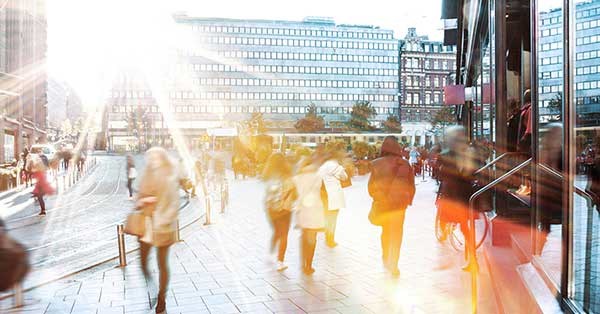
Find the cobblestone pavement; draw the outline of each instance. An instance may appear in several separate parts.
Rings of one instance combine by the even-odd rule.
[[[274,257],[268,253],[268,242],[271,231],[261,205],[263,196],[262,185],[255,179],[231,183],[231,202],[225,214],[213,213],[213,224],[207,226],[197,223],[181,232],[183,241],[172,247],[170,260],[171,278],[167,301],[168,313],[425,313],[469,313],[471,308],[469,273],[461,272],[462,255],[446,245],[437,242],[433,232],[435,212],[434,203],[436,185],[431,180],[424,182],[418,179],[417,193],[414,204],[407,212],[400,264],[401,276],[395,279],[386,274],[380,262],[379,228],[370,225],[367,218],[370,202],[366,189],[367,177],[356,177],[352,187],[345,189],[348,207],[340,213],[337,237],[340,246],[333,249],[327,248],[320,236],[314,263],[316,271],[311,277],[303,276],[299,268],[298,229],[291,229],[286,261],[290,267],[282,272],[275,271]],[[11,300],[0,301],[0,312],[13,313],[150,313],[150,297],[141,273],[137,257],[135,253],[128,255],[129,265],[119,269],[114,261],[25,293],[25,308],[10,309]],[[495,307],[485,264],[481,261],[479,299],[480,313],[495,313]]]

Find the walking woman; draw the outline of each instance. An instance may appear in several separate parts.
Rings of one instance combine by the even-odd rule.
[[[137,176],[137,172],[135,167],[135,163],[132,155],[127,155],[127,161],[126,165],[127,175],[127,186],[129,194],[129,199],[132,200],[133,198],[133,189],[132,185]]]
[[[44,198],[45,195],[49,195],[54,194],[55,191],[48,181],[46,176],[46,172],[47,168],[42,159],[38,154],[30,153],[28,155],[28,159],[26,163],[27,171],[35,181],[35,185],[32,193],[34,197],[38,200],[40,208],[39,216],[46,216],[46,208]]]
[[[340,209],[345,208],[345,196],[342,188],[341,181],[347,180],[348,176],[344,168],[340,163],[342,156],[341,152],[337,151],[333,151],[327,155],[327,160],[319,169],[319,174],[323,179],[323,183],[326,193],[325,214],[326,224],[325,230],[327,247],[328,246],[332,248],[336,246],[335,237],[335,233],[338,214]]]
[[[166,308],[165,300],[169,278],[168,259],[169,247],[175,242],[176,222],[178,218],[179,203],[178,186],[178,172],[174,163],[163,148],[153,147],[145,153],[146,167],[141,178],[136,206],[142,210],[145,217],[145,231],[143,236],[139,238],[142,269],[147,281],[151,280],[147,264],[150,247],[156,247],[159,272],[159,288],[156,307],[156,313],[164,313]]]
[[[414,176],[412,168],[402,156],[402,149],[394,136],[387,136],[384,140],[381,150],[381,157],[371,162],[372,171],[368,184],[368,191],[373,200],[369,218],[372,224],[382,227],[381,239],[382,253],[382,260],[385,268],[394,276],[399,276],[398,263],[402,241],[406,207],[412,204],[415,192]]]
[[[315,271],[312,266],[316,245],[317,233],[323,229],[325,225],[324,209],[323,202],[321,198],[321,187],[323,178],[319,175],[318,170],[323,162],[323,157],[315,153],[312,157],[305,157],[305,159],[300,161],[300,166],[297,174],[293,179],[298,195],[298,200],[296,203],[296,217],[298,226],[302,229],[301,242],[301,247],[302,269],[305,275],[311,275]]]
[[[437,204],[440,215],[440,222],[442,225],[442,230],[446,230],[445,224],[451,222],[458,223],[462,232],[466,240],[468,233],[468,229],[467,225],[469,206],[468,202],[473,190],[473,174],[476,169],[472,154],[472,149],[470,149],[467,140],[465,130],[462,126],[457,126],[447,129],[445,133],[446,149],[440,154],[439,165],[439,177],[440,185],[438,191],[438,197]],[[466,265],[463,269],[468,270],[470,265]],[[468,253],[465,249],[465,259]]]
[[[297,192],[291,179],[292,173],[292,169],[286,160],[284,155],[280,153],[275,153],[270,156],[265,165],[263,173],[263,179],[266,184],[266,189],[265,206],[268,216],[273,227],[273,235],[271,243],[271,249],[273,252],[279,242],[277,261],[277,270],[280,271],[287,269],[284,260],[285,254],[287,247],[288,234],[291,220],[291,213],[293,204],[297,197]]]

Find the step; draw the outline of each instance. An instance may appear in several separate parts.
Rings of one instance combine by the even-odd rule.
[[[526,287],[528,294],[534,302],[534,307],[535,313],[542,313],[546,314],[563,313],[556,296],[548,287],[536,268],[530,263],[526,263],[518,266],[517,271],[521,280]]]

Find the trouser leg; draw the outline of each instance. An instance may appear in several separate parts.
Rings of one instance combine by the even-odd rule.
[[[403,236],[403,227],[405,215],[403,210],[402,212],[395,213],[391,226],[389,242],[389,266],[392,268],[397,268],[400,252]]]
[[[150,251],[151,245],[147,243],[139,241],[140,248],[141,264],[143,273],[145,278],[148,280],[150,278],[150,274],[148,270],[148,256]]]
[[[133,181],[132,179],[128,179],[127,186],[129,192],[129,196],[131,197],[133,196],[132,189],[132,181]]]
[[[316,234],[317,234],[316,230],[310,229],[303,229],[302,237],[303,239],[303,257],[305,268],[308,269],[312,268],[312,262],[313,262],[316,245]]]
[[[169,246],[158,247],[158,256],[159,280],[159,291],[158,296],[159,300],[164,300],[166,295],[167,288],[169,279],[168,256]]]
[[[335,209],[337,210],[326,210],[326,240],[328,244],[336,242],[335,241],[335,232],[337,223],[337,219],[339,211],[339,210]]]
[[[46,209],[45,206],[45,202],[42,194],[38,194],[40,195],[37,195],[37,199],[39,203],[40,207],[40,213],[45,213]]]
[[[291,213],[289,213],[279,219],[281,220],[279,227],[279,232],[278,237],[279,241],[278,260],[278,261],[283,262],[284,260],[287,247],[287,243],[290,224],[291,218]]]

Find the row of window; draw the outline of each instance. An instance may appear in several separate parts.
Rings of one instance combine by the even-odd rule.
[[[391,39],[393,38],[391,33],[375,33],[365,32],[345,31],[329,30],[307,29],[275,28],[253,27],[223,26],[205,25],[193,24],[191,29],[205,33],[226,33],[247,34],[270,35],[304,36],[320,37],[343,38],[377,39]]]
[[[454,65],[452,61],[445,60],[441,59],[432,59],[410,58],[406,58],[404,62],[404,68],[419,68],[432,69],[436,70],[439,69],[444,70],[448,70],[453,69]]]
[[[542,93],[553,93],[562,92],[562,85],[551,85],[549,86],[543,86],[541,87]]]
[[[200,37],[199,42],[203,44],[241,45],[277,46],[300,47],[334,48],[353,49],[384,50],[392,50],[396,51],[398,48],[398,43],[383,43],[359,41],[323,40],[301,39],[262,38],[246,37],[223,37],[207,36],[205,37]]]
[[[254,112],[267,113],[290,114],[304,114],[308,112],[308,107],[304,106],[224,106],[209,106],[177,105],[173,105],[173,111],[177,113],[250,113]],[[347,106],[345,107],[338,106],[334,107],[317,107],[317,114],[350,114],[352,109],[353,108]],[[374,106],[374,108],[377,114],[388,114],[397,113],[397,108]]]
[[[290,73],[313,74],[325,74],[348,75],[365,75],[388,76],[397,76],[398,74],[397,69],[365,68],[330,67],[314,66],[298,66],[264,65],[239,65],[217,64],[186,64],[180,65],[180,69],[187,66],[191,70],[203,72],[233,72],[256,73]]]
[[[579,75],[583,75],[600,73],[600,65],[592,65],[594,66],[577,67],[576,70],[576,74]]]
[[[187,99],[242,100],[290,100],[294,101],[303,100],[326,101],[356,101],[363,100],[385,102],[389,102],[396,101],[396,95],[392,94],[350,94],[328,93],[289,93],[267,92],[189,92],[170,92],[170,99]]]
[[[112,90],[112,94],[111,92],[113,98],[124,98],[141,99],[152,98],[152,93],[149,91],[142,91],[122,90]]]
[[[547,57],[541,58],[541,65],[547,65],[558,64],[562,63],[562,56],[555,56],[551,57]]]
[[[426,75],[422,80],[421,77],[416,76],[412,76],[408,75],[406,79],[405,83],[407,87],[418,87],[422,86],[422,81],[425,81],[424,82],[426,87],[431,87],[433,81],[433,87],[437,88],[445,86],[445,78],[442,76],[432,76]]]
[[[425,105],[438,104],[442,104],[443,102],[443,94],[441,93],[425,93],[425,97],[424,102]],[[411,105],[416,105],[421,104],[420,93],[406,93],[405,99],[405,103]]]
[[[585,81],[587,82],[582,82],[576,83],[576,90],[581,90],[598,89],[600,86],[600,81]]]
[[[592,51],[588,51],[584,52],[576,53],[576,60],[583,60],[597,58],[599,57],[597,49]]]
[[[592,36],[588,36],[578,37],[576,40],[576,45],[584,45],[596,43],[600,42],[600,35],[590,35]]]
[[[543,79],[550,79],[561,78],[562,76],[562,70],[558,70],[556,71],[548,71],[540,72],[540,78]]]
[[[600,95],[596,96],[580,97],[578,97],[576,99],[576,103],[577,105],[596,104],[600,103]]]
[[[582,10],[578,10],[576,13],[576,17],[579,18],[594,17],[592,16],[600,15],[600,8],[590,8],[592,9]]]
[[[556,24],[560,22],[561,21],[559,17],[552,17],[550,18],[545,18],[541,19],[542,25],[547,25]]]
[[[590,21],[580,22],[576,24],[576,29],[579,30],[583,30],[593,28],[600,26],[600,24],[598,20],[592,20]]]
[[[399,88],[397,82],[387,81],[351,81],[329,80],[315,80],[293,79],[257,79],[235,78],[195,78],[191,81],[196,85],[207,86],[264,86],[287,87],[312,87],[335,88],[374,88],[395,89]]]
[[[540,51],[547,51],[561,49],[563,48],[563,43],[561,42],[551,42],[553,43],[542,44],[540,47]]]
[[[398,63],[398,57],[396,56],[359,55],[345,54],[338,54],[334,53],[328,54],[314,53],[292,52],[257,51],[243,51],[237,50],[235,51],[229,50],[219,51],[216,53],[223,57],[229,58],[260,59],[297,60],[308,61],[329,61],[352,62],[383,63]]]
[[[541,31],[541,35],[542,37],[553,36],[557,35],[562,34],[562,27],[556,27],[554,28],[544,29]]]

